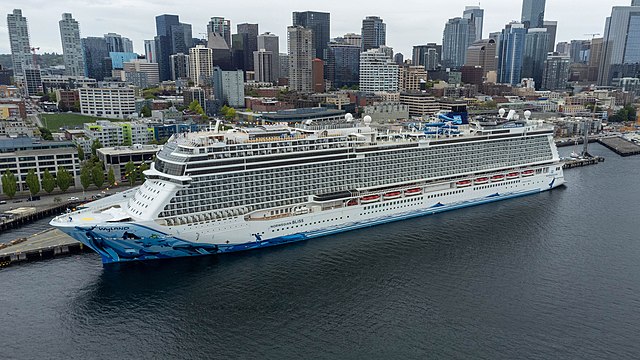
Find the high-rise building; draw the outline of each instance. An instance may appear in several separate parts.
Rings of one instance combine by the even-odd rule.
[[[207,38],[209,34],[216,33],[222,36],[226,43],[230,49],[232,44],[231,41],[231,24],[230,20],[226,19],[223,17],[212,17],[207,26]]]
[[[213,57],[213,53],[212,49],[199,45],[189,50],[190,76],[196,86],[210,86],[212,80],[214,64]]]
[[[243,34],[232,34],[231,38],[232,43],[230,51],[231,51],[232,65],[234,69],[245,69],[244,41]],[[210,39],[221,38],[221,36],[216,34],[211,36],[210,35]],[[232,70],[230,69],[222,69],[225,70]]]
[[[170,55],[178,53],[187,53],[192,44],[192,30],[191,25],[180,23],[179,16],[175,15],[163,14],[156,17],[156,27],[157,35],[154,39],[156,48],[156,62],[159,64],[160,76],[161,81],[167,80],[171,78],[170,60]]]
[[[279,39],[277,35],[267,32],[262,34],[257,37],[257,42],[258,50],[263,50],[272,52],[271,69],[271,76],[273,82],[277,82],[280,76],[280,65],[278,57],[279,57]]]
[[[254,59],[254,64],[255,80],[259,82],[273,82],[278,80],[274,77],[273,70],[274,55],[272,51],[268,51],[264,49],[258,51],[254,51],[253,55]]]
[[[157,63],[151,63],[144,59],[135,59],[137,60],[132,60],[123,64],[123,69],[125,74],[125,78],[129,81],[132,76],[136,76],[136,74],[144,74],[146,85],[142,82],[135,85],[142,88],[146,88],[158,85],[160,83],[159,76],[159,71]]]
[[[43,85],[41,71],[39,67],[29,65],[25,67],[24,66],[23,71],[24,87],[26,92],[25,96],[36,96],[38,93],[43,92]]]
[[[362,36],[359,34],[352,33],[348,33],[344,35],[343,34],[343,39],[346,44],[362,47]]]
[[[441,62],[442,45],[438,45],[434,43],[429,43],[425,45],[418,45],[413,47],[412,65],[425,66],[426,70],[435,70]]]
[[[287,30],[288,38],[289,66],[289,89],[301,92],[310,92],[312,87],[312,59],[314,58],[315,50],[313,46],[313,30],[299,26],[289,26]]]
[[[289,55],[286,53],[280,53],[279,55],[280,71],[280,78],[278,79],[289,79],[289,65],[290,67],[289,60]]]
[[[465,66],[477,66],[482,67],[485,77],[488,72],[497,71],[496,42],[492,39],[482,39],[471,44],[467,51],[465,63]]]
[[[176,80],[185,78],[189,78],[190,70],[189,55],[181,53],[177,53],[179,54],[174,54],[170,56],[171,69],[171,76],[172,80]]]
[[[544,64],[547,58],[547,54],[548,44],[550,40],[550,36],[547,32],[545,28],[529,28],[525,37],[525,44],[523,56],[523,63],[521,74],[522,78],[533,78],[537,89],[541,87],[543,78]]]
[[[80,37],[80,31],[78,22],[74,19],[70,13],[62,13],[62,19],[59,23],[65,69],[65,74],[71,76],[84,76],[84,61],[82,53],[82,47]]]
[[[126,62],[127,62],[138,59],[138,54],[134,53],[116,52],[109,52],[109,56],[111,60],[111,63],[112,69],[123,69],[125,61]]]
[[[360,54],[360,74],[359,89],[363,92],[397,92],[398,88],[399,66],[392,61],[382,49],[370,49]]]
[[[120,87],[94,88],[84,87],[79,89],[80,105],[82,114],[93,116],[124,119],[135,112],[135,93],[133,88],[129,87]]]
[[[545,20],[543,23],[546,30],[549,35],[550,39],[549,40],[549,46],[547,50],[547,52],[554,52],[556,43],[557,31],[558,22],[556,21],[549,21]]]
[[[302,12],[293,12],[292,18],[293,18],[292,26],[300,26],[312,30],[314,54],[312,54],[312,58],[318,57],[316,58],[324,59],[324,54],[330,40],[330,13],[310,11],[306,11]]]
[[[211,33],[208,40],[207,44],[207,48],[212,49],[213,62],[213,66],[217,66],[226,71],[234,70],[243,67],[241,66],[235,66],[232,60],[232,54],[231,50],[228,46],[222,35],[218,33]],[[242,37],[242,34],[234,34],[233,37],[234,38]]]
[[[119,34],[115,33],[108,33],[104,34],[104,38],[108,45],[110,52],[133,52],[133,48],[131,40]]]
[[[361,34],[362,40],[362,50],[365,51],[371,49],[378,48],[383,45],[386,45],[386,25],[380,17],[376,16],[367,16],[362,22],[362,30]]]
[[[155,53],[156,49],[155,42],[154,40],[144,40],[145,57],[149,62],[156,63],[156,58]]]
[[[324,61],[318,58],[312,59],[312,91],[316,93],[321,93],[326,90],[324,78]]]
[[[512,22],[506,25],[502,32],[500,47],[500,53],[498,59],[498,82],[508,84],[515,85],[520,83],[526,34],[526,30],[523,23]]]
[[[404,55],[401,53],[396,53],[393,58],[395,63],[399,65],[402,65],[404,62]]]
[[[109,55],[109,49],[107,43],[103,37],[89,37],[81,39],[83,54],[85,65],[85,76],[100,81],[111,75],[112,64]]]
[[[27,66],[32,65],[31,48],[30,44],[27,19],[22,16],[22,11],[19,9],[14,9],[13,12],[7,15],[7,25],[9,34],[11,53],[14,75],[16,77],[22,77],[24,73],[23,69]]]
[[[331,42],[328,48],[327,71],[327,78],[331,83],[332,87],[337,88],[357,86],[359,83],[359,73],[361,46],[353,44],[346,44]]]
[[[464,65],[467,49],[475,39],[475,25],[468,19],[457,17],[448,20],[443,33],[442,56],[442,66],[453,68],[458,68]]]
[[[566,42],[558,42],[555,48],[555,52],[556,52],[561,56],[569,56],[570,54],[570,43]]]
[[[589,56],[588,80],[592,82],[598,82],[598,75],[600,68],[600,63],[602,59],[603,42],[603,38],[593,38],[591,41],[590,58]]]
[[[244,67],[242,70],[249,71],[254,71],[254,57],[253,55],[255,51],[258,51],[257,39],[258,35],[258,24],[243,23],[237,25],[237,33],[242,36],[243,41]]]
[[[521,23],[524,24],[525,28],[544,28],[544,20],[545,6],[546,0],[523,0],[522,8]]]
[[[423,88],[426,87],[426,83],[428,79],[428,75],[424,67],[425,66],[407,65],[403,65],[399,67],[399,92],[412,92],[424,90]]]
[[[570,49],[569,54],[572,63],[586,64],[589,63],[590,56],[591,42],[590,40],[572,40],[570,43]],[[640,36],[640,32],[638,35]]]
[[[230,71],[223,71],[217,65],[214,69],[213,78],[214,91],[216,99],[222,103],[232,107],[244,107],[244,99],[245,95],[244,90],[244,74],[242,70]]]
[[[544,64],[543,82],[541,88],[544,90],[556,91],[557,90],[565,90],[567,83],[569,74],[570,58],[566,56],[562,56],[554,53],[548,56]]]
[[[466,6],[463,14],[463,18],[468,19],[471,21],[472,26],[474,29],[475,38],[471,41],[477,41],[482,39],[483,31],[483,26],[484,10],[477,6]]]

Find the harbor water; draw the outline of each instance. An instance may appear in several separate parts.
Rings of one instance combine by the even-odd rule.
[[[254,252],[103,267],[97,254],[85,254],[0,269],[0,356],[4,359],[60,358],[71,359],[156,358],[284,359],[291,358],[338,359],[550,359],[638,359],[640,348],[640,157],[621,158],[597,144],[590,151],[607,159],[604,163],[565,171],[568,186],[544,193],[381,226]]]

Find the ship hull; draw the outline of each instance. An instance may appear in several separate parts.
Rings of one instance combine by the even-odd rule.
[[[430,215],[535,194],[555,188],[564,184],[564,179],[561,172],[555,176],[537,176],[519,187],[505,183],[489,188],[485,186],[469,188],[469,192],[444,196],[440,199],[426,194],[387,201],[382,201],[378,204],[365,204],[328,211],[324,211],[319,215],[308,214],[285,219],[262,221],[247,221],[242,218],[235,219],[235,224],[224,225],[229,229],[226,233],[220,229],[211,228],[202,230],[195,228],[171,229],[152,223],[107,223],[81,227],[56,225],[60,229],[98,253],[101,257],[104,264],[220,254],[251,250],[291,243],[423,216]]]

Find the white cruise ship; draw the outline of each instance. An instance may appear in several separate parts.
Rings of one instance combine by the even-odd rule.
[[[410,218],[537,193],[555,188],[564,183],[562,164],[552,138],[553,129],[538,121],[523,119],[501,110],[500,115],[492,119],[463,121],[446,118],[438,123],[415,124],[410,130],[375,130],[369,118],[354,120],[348,113],[344,121],[237,128],[224,132],[213,129],[209,131],[174,135],[157,155],[141,186],[85,205],[77,211],[56,217],[50,223],[99,253],[105,263],[227,253],[289,243]]]

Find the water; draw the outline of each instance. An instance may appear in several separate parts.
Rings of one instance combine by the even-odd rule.
[[[28,237],[32,235],[46,230],[50,228],[49,223],[51,220],[51,218],[45,218],[36,221],[24,227],[3,231],[0,232],[0,243],[6,243],[13,240],[24,237]]]
[[[604,164],[566,171],[568,186],[546,193],[338,235],[327,238],[245,254],[127,265],[103,268],[97,255],[89,254],[11,267],[0,271],[0,349],[3,358],[254,358],[277,359],[289,358],[420,359],[429,358],[530,359],[633,359],[640,355],[640,205],[640,157],[621,158],[596,145],[591,152],[608,158]]]

